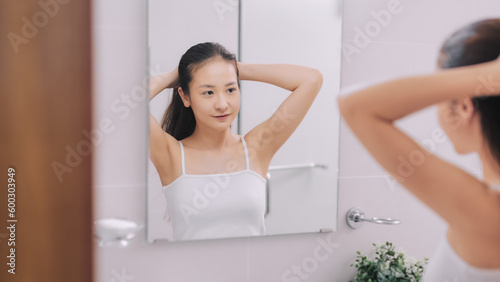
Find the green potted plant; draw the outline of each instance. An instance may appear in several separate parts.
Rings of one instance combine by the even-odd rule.
[[[388,242],[384,244],[378,244],[372,243],[375,248],[375,257],[373,258],[363,255],[358,251],[355,261],[349,266],[353,266],[358,270],[355,279],[350,282],[357,281],[355,282],[396,281],[403,281],[416,282],[421,280],[424,270],[424,265],[427,264],[428,258],[424,258],[424,261],[419,261],[414,258],[405,255],[404,253],[395,251],[392,243]]]

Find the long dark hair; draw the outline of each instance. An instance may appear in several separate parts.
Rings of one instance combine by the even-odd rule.
[[[178,67],[179,86],[188,97],[190,92],[189,85],[193,78],[193,73],[196,68],[202,66],[209,61],[217,58],[221,58],[234,64],[239,83],[239,74],[235,55],[226,50],[223,46],[217,43],[207,42],[195,45],[188,49],[185,54],[181,57]],[[162,119],[162,129],[178,140],[181,140],[189,136],[194,132],[196,125],[196,120],[191,107],[186,108],[183,103],[177,88],[174,88],[172,99]]]
[[[473,23],[457,31],[447,39],[441,49],[439,63],[440,67],[445,69],[477,64],[495,60],[500,56],[500,19],[490,19]],[[487,96],[485,97],[473,97],[472,101],[480,116],[482,132],[486,140],[488,146],[495,160],[500,164],[500,96]],[[481,82],[478,79],[478,86]]]

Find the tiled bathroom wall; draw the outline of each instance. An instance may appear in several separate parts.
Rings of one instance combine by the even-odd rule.
[[[193,242],[147,244],[144,230],[125,248],[96,248],[96,281],[103,282],[129,281],[144,282],[168,281],[173,282],[215,281],[219,282],[316,281],[348,281],[355,273],[349,266],[357,251],[370,252],[372,242],[389,240],[415,257],[430,256],[446,226],[440,219],[387,176],[360,145],[343,123],[340,132],[340,169],[338,219],[338,231],[330,234],[308,234],[255,238],[216,240]],[[122,217],[141,222],[146,222],[147,137],[147,95],[143,94],[144,82],[147,77],[147,1],[133,0],[94,0],[94,127],[103,129],[102,138],[95,150],[94,208],[96,218]],[[434,71],[439,46],[445,37],[457,28],[474,20],[495,16],[500,17],[500,3],[496,0],[345,0],[344,4],[342,74],[341,81],[343,88],[372,80]],[[433,143],[435,152],[472,172],[480,171],[478,160],[473,156],[456,156],[449,141],[435,137],[435,130],[439,130],[434,109],[429,108],[397,123],[420,142]],[[363,208],[368,216],[399,218],[403,224],[395,226],[366,225],[357,230],[350,229],[344,222],[345,212],[354,205]],[[218,1],[207,0],[209,7]],[[184,9],[196,9],[194,5]]]

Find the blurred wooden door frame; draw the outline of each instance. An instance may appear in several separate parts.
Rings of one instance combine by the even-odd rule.
[[[82,132],[91,130],[91,93],[92,89],[91,72],[91,1],[50,0],[32,1],[8,1],[0,1],[0,104],[0,251],[0,281],[15,281],[86,282],[93,281],[94,273],[93,261],[92,214],[92,145]],[[9,167],[15,168],[15,246],[6,245],[11,234],[7,228],[7,171]],[[15,275],[8,273],[7,259],[11,247],[15,247]]]

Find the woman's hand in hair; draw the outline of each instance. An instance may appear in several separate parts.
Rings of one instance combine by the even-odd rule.
[[[495,67],[495,73],[496,73],[495,77],[497,78],[496,82],[498,83],[496,84],[500,84],[500,56],[494,61]],[[497,91],[500,95],[500,89],[496,89],[499,91]]]
[[[492,61],[488,62],[479,64],[476,66],[480,67],[479,71],[472,75],[472,77],[475,81],[474,90],[474,96],[496,96],[500,95],[500,57]],[[469,68],[473,69],[475,67],[474,65]]]
[[[174,88],[179,87],[178,75],[178,71],[177,67],[174,71],[170,72],[164,74],[151,77],[149,81],[150,85],[149,84],[150,94],[150,100],[152,99],[158,94],[165,89],[170,88]]]

